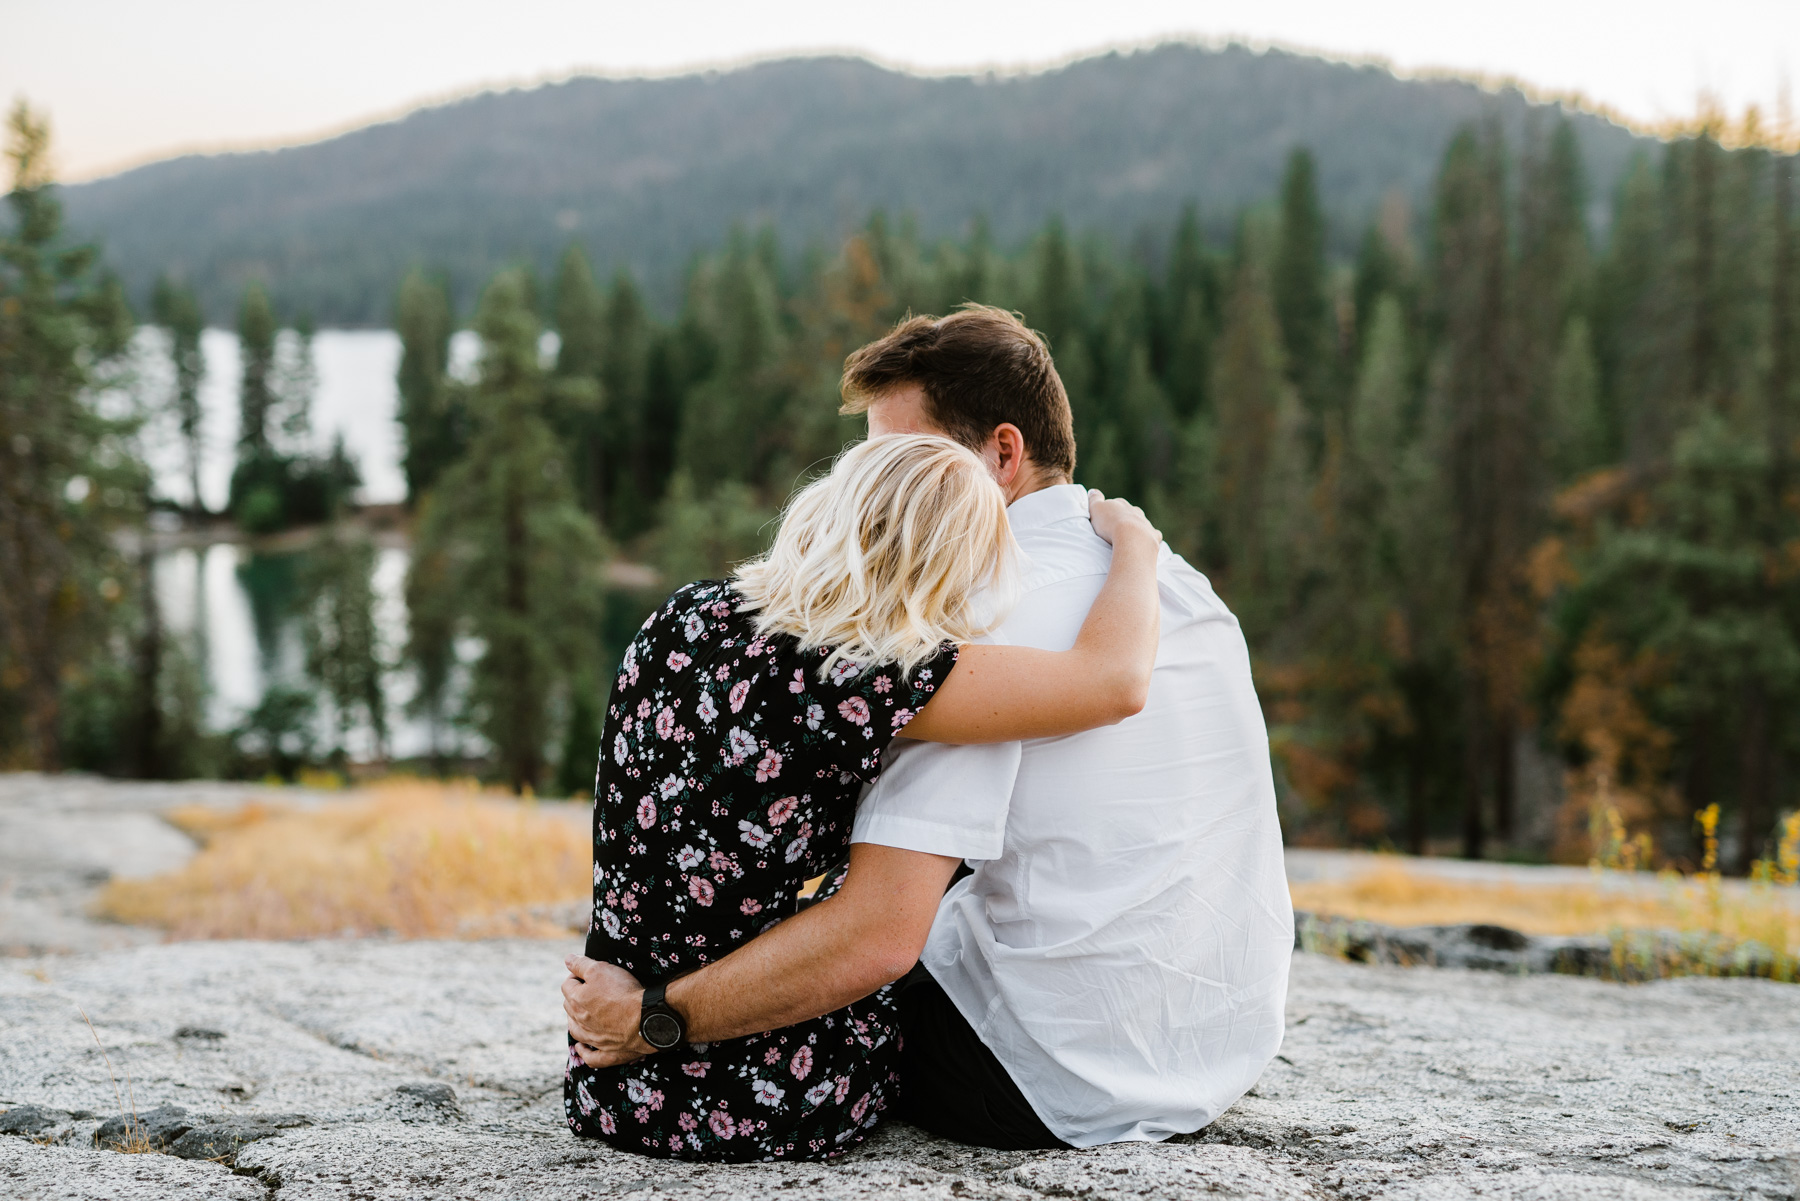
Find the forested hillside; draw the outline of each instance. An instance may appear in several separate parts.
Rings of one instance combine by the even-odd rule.
[[[726,72],[650,80],[575,79],[561,84],[474,96],[311,145],[271,152],[182,157],[65,190],[70,228],[98,241],[138,302],[165,271],[193,284],[211,321],[226,323],[246,282],[264,280],[278,310],[332,325],[389,323],[394,279],[417,263],[446,272],[460,312],[495,269],[522,261],[546,276],[569,239],[580,240],[602,273],[629,266],[657,309],[673,308],[691,255],[718,247],[733,224],[772,226],[785,246],[834,248],[874,210],[915,221],[922,240],[966,236],[979,215],[998,248],[1017,249],[1053,215],[1078,234],[1096,231],[1137,252],[1162,253],[1171,215],[1193,200],[1209,233],[1225,237],[1237,208],[1269,196],[1292,149],[1311,148],[1336,247],[1342,252],[1390,190],[1422,202],[1443,146],[1458,124],[1491,114],[1515,137],[1543,113],[1516,91],[1490,93],[1463,81],[1402,81],[1385,71],[1274,51],[1173,45],[1088,59],[1051,72],[1005,77],[916,77],[846,57],[787,60]],[[1574,113],[1570,120],[1596,201],[1605,201],[1638,138],[1596,116]]]

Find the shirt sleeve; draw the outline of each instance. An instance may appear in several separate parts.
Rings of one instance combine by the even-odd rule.
[[[1001,855],[1010,801],[1020,761],[1020,742],[960,746],[899,738],[890,746],[880,778],[866,791],[858,807],[851,841],[973,860],[995,859]]]
[[[807,723],[818,722],[843,774],[866,783],[874,781],[882,771],[882,758],[890,743],[947,678],[958,657],[958,646],[946,641],[932,657],[905,674],[894,663],[859,668],[841,661],[823,681],[818,678],[816,666],[807,668],[805,682],[809,704]]]

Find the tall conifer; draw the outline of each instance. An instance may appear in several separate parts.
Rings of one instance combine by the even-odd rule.
[[[187,459],[191,514],[197,517],[205,513],[205,502],[201,491],[200,470],[204,447],[200,390],[205,374],[205,363],[201,343],[205,323],[197,299],[191,289],[163,276],[158,281],[152,297],[152,319],[164,329],[169,340],[171,361],[174,371],[173,390],[169,404]]]

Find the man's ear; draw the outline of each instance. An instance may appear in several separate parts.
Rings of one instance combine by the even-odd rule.
[[[1012,423],[1003,423],[995,428],[983,450],[983,456],[995,481],[1003,490],[1009,490],[1025,468],[1027,460],[1025,442],[1021,431]]]

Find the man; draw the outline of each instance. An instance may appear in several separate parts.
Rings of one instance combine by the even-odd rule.
[[[1161,1139],[1205,1126],[1253,1084],[1280,1046],[1292,932],[1266,738],[1240,629],[1202,576],[1165,548],[1160,569],[1161,645],[1146,708],[1117,726],[1034,743],[963,747],[896,741],[884,773],[859,806],[848,873],[839,891],[694,974],[669,982],[660,1001],[679,1015],[690,1042],[715,1041],[790,1025],[837,1009],[902,976],[904,1118],[953,1139],[1009,1149]],[[1110,550],[1086,521],[1086,492],[1070,483],[1076,455],[1069,402],[1043,342],[1010,313],[972,305],[942,319],[912,317],[847,360],[844,411],[866,411],[870,436],[921,431],[951,436],[981,454],[1009,501],[1009,519],[1025,557],[1023,594],[994,639],[1057,650],[1069,648],[1107,572]],[[592,1066],[624,1062],[654,1050],[641,1034],[645,989],[622,970],[574,955],[564,990],[570,1032]],[[962,861],[973,870],[945,891]]]

